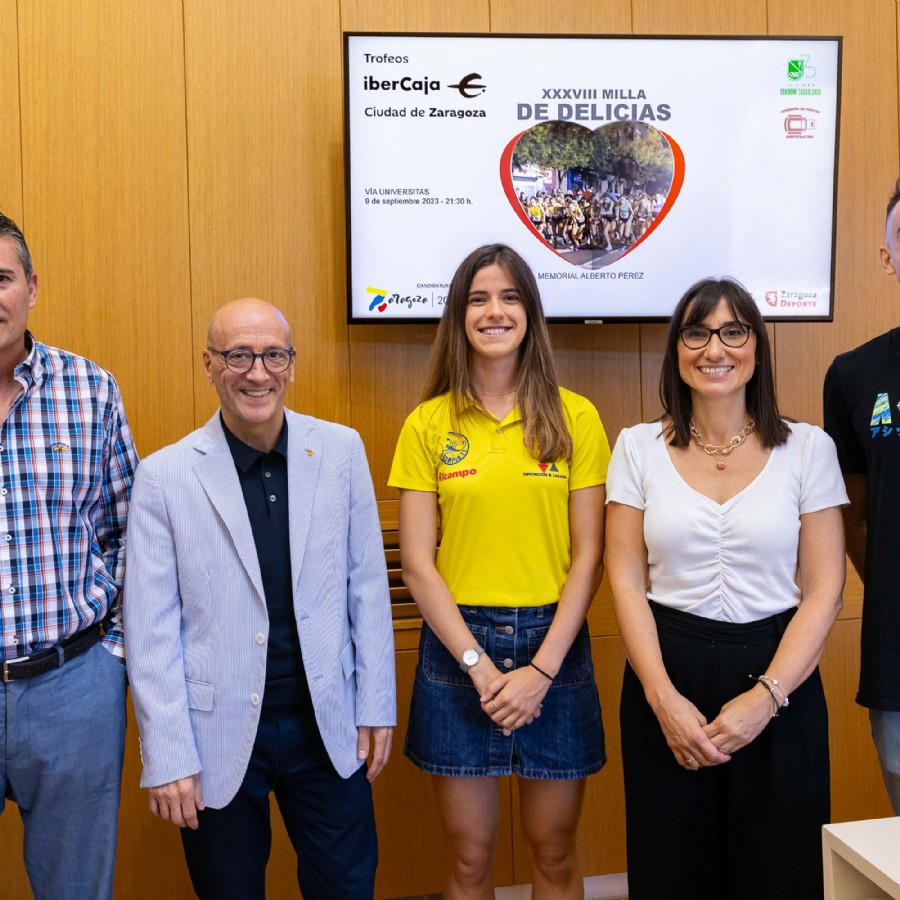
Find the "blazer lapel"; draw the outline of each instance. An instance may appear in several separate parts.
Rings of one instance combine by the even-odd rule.
[[[303,417],[288,413],[288,447],[289,513],[292,577],[296,591],[304,559],[311,518],[314,494],[322,457],[322,442],[316,435],[315,426]]]
[[[200,455],[193,466],[197,477],[228,531],[240,560],[249,576],[261,602],[266,602],[255,544],[237,471],[219,419],[217,412],[203,429],[195,446]]]

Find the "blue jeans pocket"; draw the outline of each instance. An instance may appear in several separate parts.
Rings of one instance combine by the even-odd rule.
[[[474,686],[468,674],[462,671],[458,662],[447,650],[429,627],[425,626],[422,633],[422,643],[420,653],[420,663],[425,676],[430,682],[468,687]],[[484,646],[488,627],[469,625],[470,630],[475,640],[479,645]]]
[[[572,644],[551,686],[550,690],[568,685],[582,684],[593,677],[593,668],[590,653],[590,645],[586,623],[581,629]],[[526,633],[529,659],[533,658],[537,653],[547,634],[550,626],[541,626],[527,629]]]

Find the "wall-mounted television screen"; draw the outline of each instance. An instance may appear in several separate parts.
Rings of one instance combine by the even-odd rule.
[[[835,222],[841,59],[840,37],[609,37],[344,33],[344,72],[349,322],[431,321],[440,318],[453,271],[466,254],[483,243],[504,242],[518,251],[534,270],[550,321],[653,321],[667,318],[684,289],[701,277],[729,275],[745,283],[768,320],[831,320],[833,312]]]

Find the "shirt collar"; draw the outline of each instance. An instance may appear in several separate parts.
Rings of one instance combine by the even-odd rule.
[[[46,362],[39,344],[33,337],[30,331],[26,331],[24,337],[27,355],[14,369],[14,377],[27,386],[41,383],[47,368]]]
[[[220,411],[220,419],[227,442],[236,466],[240,471],[245,472],[260,458],[267,455],[242,441],[229,430]],[[288,430],[287,417],[285,416],[282,428],[277,441],[270,453],[279,453],[286,461],[288,446]]]
[[[509,425],[522,420],[520,407],[517,403],[503,420],[498,419],[477,401],[473,399],[464,406],[462,412],[465,414],[470,413],[484,417],[493,423]]]

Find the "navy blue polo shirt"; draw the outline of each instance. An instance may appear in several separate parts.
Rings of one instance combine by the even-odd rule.
[[[309,700],[293,604],[288,496],[288,427],[286,417],[277,443],[270,452],[264,453],[244,443],[231,432],[222,419],[222,425],[238,474],[256,549],[262,580],[269,621],[264,709],[281,708]]]

